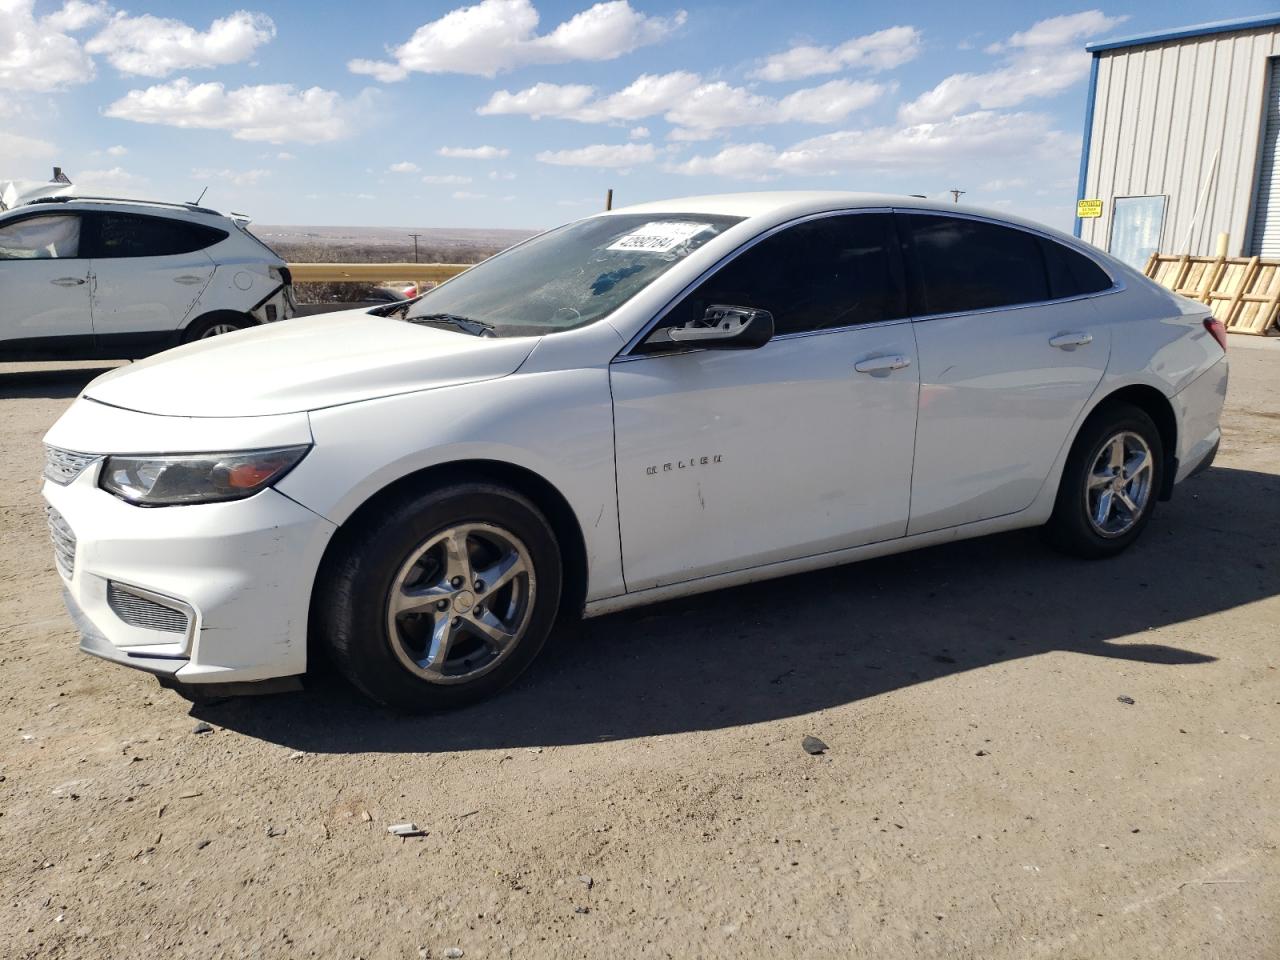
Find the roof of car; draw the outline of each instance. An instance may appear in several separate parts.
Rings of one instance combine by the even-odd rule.
[[[840,210],[876,208],[916,209],[944,214],[955,213],[982,217],[1025,227],[1067,238],[1062,232],[1040,223],[1011,215],[1006,212],[906,195],[847,191],[760,191],[674,198],[617,208],[610,214],[703,214],[765,219],[777,223],[804,216]]]
[[[14,207],[6,213],[27,212],[50,207],[50,212],[61,209],[100,209],[105,206],[128,209],[132,212],[171,215],[193,215],[192,219],[202,220],[206,218],[249,220],[240,214],[228,214],[192,203],[182,202],[170,202],[112,197],[63,195],[65,196],[42,197]]]

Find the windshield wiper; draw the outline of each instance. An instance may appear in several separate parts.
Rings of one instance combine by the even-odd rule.
[[[495,329],[492,324],[458,315],[446,313],[434,313],[406,317],[408,322],[423,324],[447,324],[466,333],[480,337],[497,337]]]

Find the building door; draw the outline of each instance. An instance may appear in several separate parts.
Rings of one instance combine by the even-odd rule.
[[[1118,197],[1114,200],[1110,239],[1108,251],[1114,256],[1140,272],[1144,270],[1151,255],[1159,250],[1160,246],[1167,198],[1163,195]]]
[[[1280,69],[1277,69],[1278,59],[1272,58],[1269,62],[1269,75],[1266,90],[1265,118],[1258,169],[1258,181],[1254,205],[1254,214],[1251,243],[1252,254],[1268,258],[1280,258],[1280,152],[1276,149],[1280,136]]]

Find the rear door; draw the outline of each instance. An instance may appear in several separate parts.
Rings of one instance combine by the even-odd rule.
[[[1113,288],[1113,280],[1090,258],[1040,234],[977,217],[903,212],[897,214],[911,278],[915,334],[919,353],[920,391],[909,535],[1016,513],[1032,503],[1085,403],[1100,381],[1109,359],[1110,335],[1091,299]]]
[[[181,327],[216,269],[213,261],[203,250],[226,237],[226,232],[214,228],[165,217],[102,210],[91,214],[93,291],[92,296],[93,329],[101,349],[165,340]]]
[[[0,350],[52,350],[72,352],[91,347],[89,261],[83,257],[81,216],[77,213],[61,212],[13,218],[0,225]]]

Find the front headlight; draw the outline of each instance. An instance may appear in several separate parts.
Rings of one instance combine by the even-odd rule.
[[[311,447],[303,445],[239,452],[161,456],[109,456],[103,465],[99,483],[103,489],[133,504],[155,506],[217,502],[246,498],[277,482],[303,458]]]

